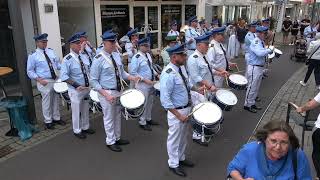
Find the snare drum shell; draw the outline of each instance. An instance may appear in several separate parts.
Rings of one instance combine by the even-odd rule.
[[[216,133],[210,129],[213,129],[214,128],[223,122],[223,116],[222,119],[215,123],[211,125],[206,125],[206,128],[204,128],[204,134],[207,135],[212,135]],[[200,134],[202,133],[202,124],[201,124],[193,118],[192,117],[190,122],[192,126],[193,130]]]
[[[228,80],[228,84],[230,88],[237,90],[246,90],[246,85],[240,85],[233,83],[229,78]]]
[[[216,97],[217,96],[213,96],[211,101],[217,104],[222,110],[227,111],[231,111],[233,106],[231,106],[219,101]]]

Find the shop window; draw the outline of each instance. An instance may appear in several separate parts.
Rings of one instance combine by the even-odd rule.
[[[170,30],[170,23],[174,20],[176,20],[178,23],[178,30],[180,29],[181,25],[181,15],[182,9],[181,5],[162,5],[161,8],[161,28],[162,38],[162,42],[166,42],[164,40],[167,34]]]
[[[185,5],[185,22],[188,23],[187,20],[191,17],[195,15],[196,15],[196,5]]]
[[[140,32],[144,31],[143,26],[144,28],[145,22],[145,8],[143,7],[135,7],[133,8],[134,12],[134,28],[138,28],[139,33]]]

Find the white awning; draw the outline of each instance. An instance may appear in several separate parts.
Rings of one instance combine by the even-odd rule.
[[[207,5],[216,6],[231,5],[238,6],[236,5],[240,6],[239,5],[241,6],[242,5],[244,6],[249,5],[251,4],[251,0],[207,0],[206,3]]]

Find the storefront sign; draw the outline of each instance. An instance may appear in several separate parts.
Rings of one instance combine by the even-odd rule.
[[[176,14],[180,15],[181,13],[181,6],[165,6],[160,10],[162,10],[162,14],[169,15],[176,15]]]
[[[106,8],[101,9],[101,17],[104,18],[108,18],[121,17],[125,17],[129,16],[128,8],[118,7],[109,7],[111,8],[106,7]]]

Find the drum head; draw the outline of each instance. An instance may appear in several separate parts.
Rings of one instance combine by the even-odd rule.
[[[90,90],[89,97],[90,95],[91,100],[93,100],[95,102],[100,102],[99,98],[98,97],[98,92],[94,90]]]
[[[209,102],[205,102],[197,105],[193,108],[193,111],[198,108],[200,108],[193,113],[193,118],[198,122],[205,125],[209,125],[214,124],[222,119],[222,112],[221,108],[217,105],[213,103]]]
[[[249,82],[248,81],[245,76],[238,74],[232,74],[229,76],[229,80],[235,84],[240,85],[245,85]]]
[[[221,89],[217,90],[216,94],[215,94],[218,101],[219,101],[227,105],[233,106],[233,105],[237,104],[238,99],[237,98],[235,94],[229,90],[228,90]]]
[[[55,91],[55,92],[59,93],[63,93],[68,91],[68,86],[66,82],[62,82],[61,79],[59,79],[54,83],[53,87]]]
[[[153,87],[157,90],[160,91],[160,82],[159,81],[155,83]]]
[[[131,89],[124,91],[120,97],[120,102],[122,106],[128,109],[134,109],[139,107],[144,104],[145,100],[145,96],[144,95],[141,91],[134,89]]]

